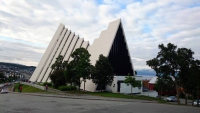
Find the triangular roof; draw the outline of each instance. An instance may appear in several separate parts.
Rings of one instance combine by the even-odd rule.
[[[89,46],[88,50],[91,55],[90,59],[92,65],[95,65],[96,61],[99,59],[99,55],[102,54],[107,57],[108,57],[111,64],[114,69],[114,73],[121,76],[128,75],[129,72],[132,75],[134,75],[132,62],[131,61],[130,55],[127,44],[123,28],[121,21],[121,19],[118,19],[110,23],[107,29],[107,30],[102,31],[99,38],[95,39],[92,45],[90,46]],[[119,42],[120,41],[122,42]]]
[[[108,57],[110,63],[113,68],[115,76],[125,76],[129,73],[132,75],[134,75],[134,71],[130,57],[130,56],[123,28],[121,21],[121,18],[110,23],[107,29],[101,32],[100,37],[94,40],[94,41],[92,45],[88,47],[88,51],[91,55],[90,59],[92,65],[95,65],[96,61],[99,59],[99,55],[102,54],[107,57]],[[95,91],[97,87],[92,81],[93,80],[86,80],[86,82],[85,86],[88,86],[86,87],[85,87],[87,91]],[[82,88],[83,88],[82,86],[84,86],[82,82],[81,89]]]

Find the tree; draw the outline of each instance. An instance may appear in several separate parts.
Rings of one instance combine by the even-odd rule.
[[[61,55],[59,55],[56,59],[55,63],[51,66],[52,70],[54,71],[58,70],[63,69],[63,63],[62,64],[64,57]],[[65,66],[66,64],[66,62],[64,62]]]
[[[53,72],[50,76],[52,82],[55,88],[59,88],[57,87],[62,86],[66,84],[66,78],[64,74],[64,70],[60,69],[61,70],[57,70]]]
[[[193,97],[195,93],[197,97],[197,100],[199,100],[200,85],[200,60],[194,60],[192,63],[191,67],[190,68],[190,72],[191,76],[190,80],[192,81],[191,84],[193,84],[193,90],[194,92]],[[199,106],[199,104],[197,101],[197,106]]]
[[[66,78],[66,82],[69,83],[70,83],[71,87],[73,85],[71,84],[76,83],[74,81],[75,73],[73,69],[73,66],[71,62],[67,65],[67,69],[65,69],[64,73]]]
[[[50,74],[50,78],[52,82],[53,83],[55,88],[59,88],[58,87],[66,84],[66,78],[64,73],[64,69],[65,69],[67,64],[66,60],[65,62],[63,62],[63,58],[65,58],[61,55],[59,55],[56,59],[55,63],[51,66],[52,70],[52,72]]]
[[[135,79],[134,77],[129,74],[127,74],[129,75],[125,77],[126,79],[125,78],[124,83],[128,85],[128,86],[131,85],[131,96],[132,94],[132,87],[135,88],[135,87],[139,87],[140,89],[141,85],[141,82],[136,80]]]
[[[180,80],[181,88],[185,90],[183,91],[182,89],[183,94],[185,94],[185,103],[187,106],[187,101],[189,93],[191,93],[190,89],[191,89],[188,85],[190,84],[185,84],[190,82],[189,78],[190,79],[191,79],[190,75],[190,71],[189,73],[191,65],[194,59],[193,56],[194,52],[190,49],[184,48],[178,48],[177,53],[178,57],[177,62],[179,66],[179,71],[178,75]]]
[[[157,57],[147,61],[147,65],[151,67],[151,68],[155,70],[156,74],[158,77],[161,76],[171,76],[176,80],[174,80],[177,93],[178,104],[180,104],[179,95],[179,80],[177,75],[179,68],[177,61],[178,60],[178,56],[176,51],[177,47],[177,46],[173,45],[175,44],[168,43],[166,48],[163,44],[162,44],[158,46],[160,50],[158,53]]]
[[[170,78],[163,78],[166,76],[160,76],[162,77],[158,77],[155,86],[154,84],[154,88],[158,93],[159,91],[160,98],[162,95],[163,90],[168,91],[166,90],[170,91],[168,90],[173,90],[174,88],[174,84],[172,79]],[[169,77],[168,75],[167,77]]]
[[[79,48],[77,49],[73,52],[71,56],[73,59],[70,63],[73,67],[73,69],[72,69],[75,74],[75,81],[76,79],[75,83],[79,86],[79,89],[80,91],[81,77],[84,82],[84,91],[85,89],[85,85],[86,79],[90,79],[90,72],[91,74],[90,69],[91,65],[90,63],[90,59],[89,59],[91,55],[89,53],[85,48]]]
[[[114,76],[112,67],[111,66],[107,57],[105,57],[101,54],[100,56],[99,54],[99,58],[95,65],[95,67],[94,71],[91,76],[92,78],[93,83],[94,83],[100,87],[101,88],[101,92],[102,92],[102,88],[107,85],[111,85],[113,81]]]

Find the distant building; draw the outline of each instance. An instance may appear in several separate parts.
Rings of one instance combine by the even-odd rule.
[[[149,82],[149,90],[154,90],[154,85],[156,84],[157,80],[158,77],[156,76],[152,78]]]
[[[110,23],[107,29],[101,32],[100,37],[94,40],[93,44],[89,46],[89,42],[83,40],[85,39],[81,38],[73,32],[67,28],[62,24],[60,24],[50,43],[45,52],[37,67],[32,75],[30,79],[30,81],[39,82],[49,82],[50,80],[49,75],[52,71],[51,67],[54,62],[55,62],[57,57],[60,55],[64,56],[64,61],[71,61],[72,59],[70,56],[75,49],[82,47],[87,49],[88,51],[91,55],[90,59],[92,65],[96,65],[95,64],[98,59],[100,54],[102,54],[108,58],[114,71],[115,77],[112,86],[105,86],[105,90],[111,91],[114,92],[120,92],[120,91],[122,87],[120,86],[124,86],[124,83],[118,81],[122,81],[126,78],[125,77],[129,73],[134,76],[134,70],[130,56],[129,50],[127,44],[121,21],[121,18]],[[91,81],[93,80],[87,80],[85,86],[86,90],[89,91],[96,91],[98,87]],[[136,77],[136,80],[142,80],[142,77]],[[83,84],[82,83],[81,88],[83,88]]]

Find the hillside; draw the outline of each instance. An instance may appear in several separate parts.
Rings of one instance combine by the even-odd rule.
[[[0,65],[3,65],[7,67],[15,67],[21,69],[35,69],[37,67],[33,66],[27,66],[25,65],[12,63],[0,62]]]

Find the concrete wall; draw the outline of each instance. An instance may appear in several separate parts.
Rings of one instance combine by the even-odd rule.
[[[111,85],[107,85],[106,88],[106,90],[112,92],[117,93],[117,76],[114,76],[114,77],[113,81]]]
[[[117,89],[118,85],[117,84],[118,81],[124,81],[125,80],[125,76],[115,76],[112,84],[107,86],[106,85],[106,90],[112,92],[117,93]],[[131,93],[131,86],[129,85],[128,87],[125,83],[121,83],[120,92],[118,93]],[[142,93],[142,87],[140,88],[133,88],[132,86],[132,93]],[[142,76],[134,76],[136,80],[141,81],[141,85],[142,83]]]
[[[65,58],[64,59],[63,61],[67,60],[68,61],[70,57],[70,56],[74,50],[80,47],[83,47],[87,49],[89,45],[89,43],[88,41],[84,42],[83,38],[81,39],[80,40],[78,35],[75,36],[75,33],[71,33],[71,30],[69,30],[62,24],[60,24],[50,43],[45,52],[37,67],[32,75],[30,79],[30,81],[37,82],[46,82],[46,81],[50,82],[49,76],[52,71],[51,66],[55,63],[56,59],[59,55],[61,55]]]
[[[32,75],[30,79],[30,81],[35,81],[33,82],[37,81],[37,80],[40,75],[42,70],[43,70],[46,63],[49,57],[53,50],[55,45],[57,42],[57,40],[61,34],[64,28],[64,25],[62,24],[60,24],[55,33],[51,41],[42,57],[37,67]]]
[[[47,76],[48,78],[49,73],[51,70],[51,65],[53,64],[52,61],[54,59],[56,59],[55,55],[57,52],[58,48],[59,48],[62,41],[67,30],[66,28],[65,28],[59,38],[58,40],[57,38],[57,42],[56,45],[55,45],[53,50],[51,54],[50,55],[50,56],[47,61],[46,66],[45,64],[44,68],[41,73],[37,81],[37,82],[41,82],[43,80],[45,83]],[[45,78],[45,81],[42,79]]]

